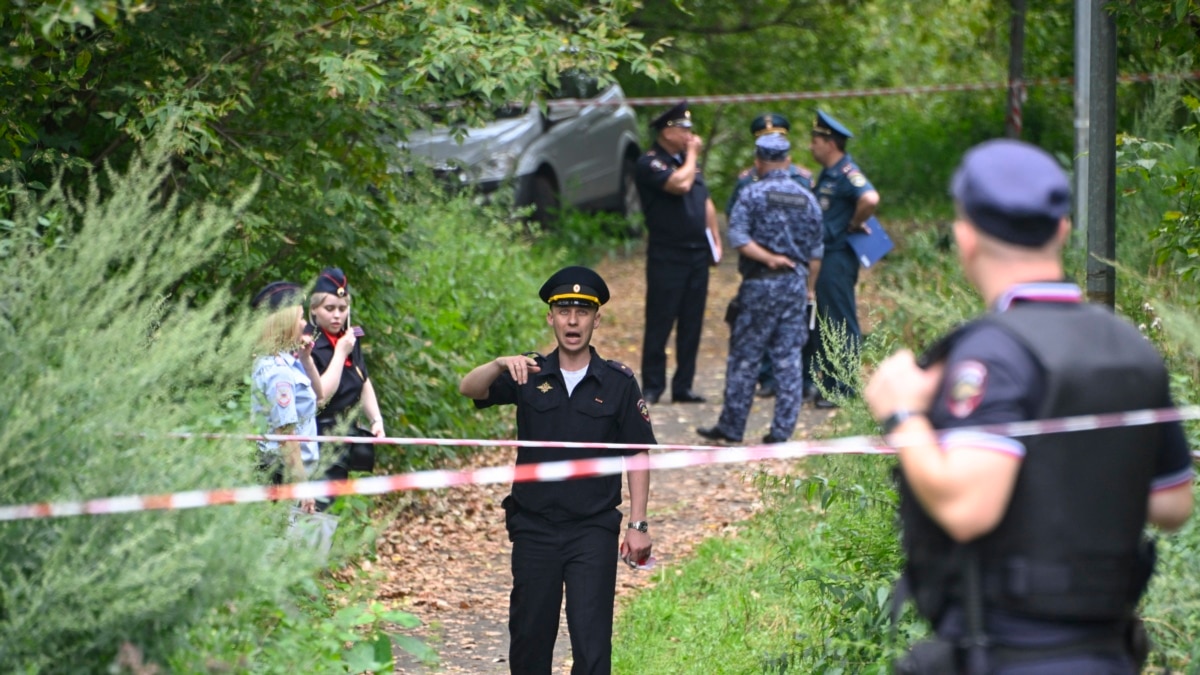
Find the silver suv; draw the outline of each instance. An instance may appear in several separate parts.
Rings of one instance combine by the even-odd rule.
[[[544,224],[551,223],[559,206],[617,212],[631,218],[641,211],[634,173],[639,151],[636,116],[632,108],[625,103],[622,89],[615,83],[600,89],[595,78],[571,72],[562,74],[562,85],[546,102],[509,106],[498,110],[494,121],[480,128],[469,129],[461,141],[446,127],[412,131],[407,140],[399,143],[401,150],[433,167],[436,174],[488,194],[508,185],[515,187],[514,202],[520,206],[534,204],[534,219]],[[554,102],[569,98],[580,103]]]

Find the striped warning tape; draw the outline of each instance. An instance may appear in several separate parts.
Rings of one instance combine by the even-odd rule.
[[[400,491],[515,482],[551,481],[619,474],[627,470],[662,470],[714,464],[742,463],[772,459],[794,459],[818,455],[851,454],[890,454],[907,442],[902,436],[892,436],[886,446],[881,438],[861,435],[817,442],[797,441],[778,444],[722,447],[716,446],[667,444],[651,446],[624,444],[417,438],[379,438],[347,436],[250,435],[204,433],[198,434],[176,433],[171,437],[188,438],[340,442],[409,445],[505,446],[642,450],[652,448],[669,451],[662,453],[491,467],[465,470],[433,470],[337,481],[313,481],[286,485],[197,490],[155,495],[132,495],[77,501],[33,503],[0,507],[0,521],[197,508],[220,505],[355,495],[375,495]],[[1166,422],[1200,419],[1200,405],[970,427],[954,429],[955,433],[974,432],[1016,437],[1144,425]]]
[[[575,108],[589,106],[650,106],[673,105],[685,98],[690,105],[837,99],[903,95],[912,95],[1005,89],[1015,85],[1010,82],[964,83],[813,91],[703,95],[678,94],[669,96],[633,97],[610,100],[584,99],[557,99],[546,103],[550,107]],[[1167,80],[1191,80],[1200,79],[1200,70],[1182,73],[1151,73],[1120,75],[1116,78],[1119,83],[1140,83]],[[1020,82],[1021,88],[1064,86],[1072,84],[1075,79],[1068,77],[1024,79]]]

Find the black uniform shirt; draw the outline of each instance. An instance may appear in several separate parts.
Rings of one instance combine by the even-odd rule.
[[[361,341],[357,341],[345,365],[335,394],[329,398],[327,404],[318,414],[318,420],[330,420],[355,406],[360,400],[363,386],[369,376],[361,350]],[[315,332],[315,339],[312,351],[312,356],[318,371],[323,374],[330,364],[334,356],[335,348],[324,331],[318,328]]]
[[[556,350],[539,362],[541,372],[531,374],[526,384],[519,386],[506,371],[490,386],[488,398],[474,401],[477,408],[508,404],[517,405],[517,430],[519,440],[644,444],[656,444],[647,407],[632,371],[622,364],[601,359],[592,347],[587,373],[568,397]],[[615,507],[621,503],[621,475],[613,475],[551,482],[526,482],[513,484],[513,495],[521,508],[557,521],[584,518]],[[520,447],[516,464],[525,464],[638,454],[642,449],[619,450],[588,448],[552,448]]]
[[[995,450],[1021,458],[1025,456],[1025,445],[1018,439],[970,431],[954,432],[953,428],[1009,423],[1035,419],[1042,403],[1044,373],[1032,354],[1011,335],[998,326],[983,323],[956,341],[947,357],[943,381],[929,414],[930,423],[937,429],[951,429],[942,438],[943,451],[952,452],[955,445]],[[990,638],[1002,644],[1028,646],[1069,643],[1087,636],[1091,628],[1036,619],[988,610],[985,618]],[[1165,423],[1164,444],[1154,449],[1156,466],[1151,490],[1158,490],[1174,487],[1191,480],[1193,472],[1191,455],[1182,426],[1179,422]],[[1083,294],[1075,284],[1053,282],[1016,285],[1004,294],[993,309],[1001,313],[1017,302],[1080,302]],[[966,632],[962,608],[955,606],[948,610],[938,630],[939,634],[956,637]]]
[[[663,185],[683,162],[671,155],[657,143],[637,160],[636,179],[647,229],[649,245],[656,246],[706,250],[709,246],[706,234],[707,226],[706,206],[710,194],[698,168],[691,190],[684,194],[678,195],[665,191]]]

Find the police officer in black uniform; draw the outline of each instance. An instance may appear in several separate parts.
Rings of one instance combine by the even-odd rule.
[[[671,380],[672,400],[677,403],[701,403],[705,399],[692,390],[708,288],[709,267],[720,260],[721,244],[715,208],[697,164],[702,140],[692,132],[691,116],[685,100],[657,117],[650,125],[657,131],[656,143],[637,162],[636,179],[648,234],[646,277],[647,281],[642,376],[647,402],[656,403],[666,389],[666,346],[673,324],[676,331],[676,370]]]
[[[619,475],[561,481],[516,483],[503,504],[512,548],[513,587],[509,603],[510,667],[513,674],[550,674],[564,588],[575,675],[599,675],[611,672],[611,641],[618,553],[631,566],[648,559],[651,549],[646,513],[649,488],[649,470],[628,470],[631,521],[619,549],[621,486]],[[461,380],[460,393],[475,400],[476,408],[515,404],[519,440],[635,444],[644,446],[656,444],[647,406],[631,368],[600,357],[590,343],[593,331],[600,323],[599,309],[610,297],[605,281],[591,269],[575,266],[559,270],[544,283],[539,296],[548,304],[547,323],[553,329],[558,347],[547,356],[532,354],[499,357],[475,368]],[[624,455],[649,455],[646,447],[623,451],[588,448],[520,447],[517,465]]]
[[[385,431],[379,406],[358,339],[361,328],[350,326],[350,305],[351,297],[346,275],[340,268],[330,267],[322,270],[313,286],[309,300],[310,319],[314,335],[313,358],[319,372],[325,396],[317,418],[319,435],[385,436]],[[353,443],[341,446],[329,455],[336,458],[323,475],[326,480],[346,479],[351,471],[373,472],[375,459],[374,444]],[[354,414],[360,405],[368,420],[369,430],[356,424]],[[320,507],[327,507],[330,501],[317,501]]]
[[[931,622],[946,649],[922,653],[962,662],[916,666],[916,649],[899,672],[958,672],[1010,674],[1137,674],[1135,608],[1153,569],[1152,547],[1142,536],[1146,522],[1170,531],[1183,525],[1192,510],[1193,463],[1179,422],[1011,438],[959,427],[1171,407],[1167,372],[1160,356],[1136,329],[1104,309],[1084,303],[1078,286],[1064,281],[1060,250],[1070,235],[1068,179],[1055,160],[1040,149],[1018,141],[996,139],[967,152],[951,186],[959,210],[953,231],[966,278],[977,288],[992,311],[941,340],[918,361],[911,352],[899,352],[881,363],[865,390],[865,399],[898,451],[907,584],[919,612]]]

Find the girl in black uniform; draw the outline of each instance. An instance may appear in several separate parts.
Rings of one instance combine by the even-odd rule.
[[[312,355],[319,372],[323,391],[322,407],[317,418],[318,434],[325,435],[385,436],[385,430],[377,398],[357,338],[362,336],[362,328],[350,326],[350,297],[345,274],[339,268],[326,268],[319,274],[310,297],[310,320],[315,325]],[[350,471],[374,471],[374,444],[353,443],[337,446],[330,455],[337,458],[324,473],[324,479],[338,480],[347,478]],[[363,415],[367,420],[369,431],[360,425],[361,416],[354,416],[360,401]]]

